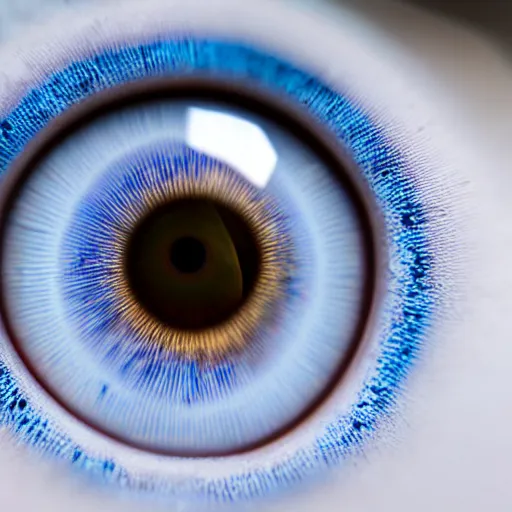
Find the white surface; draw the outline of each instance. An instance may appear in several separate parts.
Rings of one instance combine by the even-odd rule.
[[[237,117],[212,110],[197,108],[191,108],[188,113],[186,141],[190,147],[221,159],[236,168],[256,187],[263,188],[267,185],[275,170],[278,158],[275,150],[264,131],[256,124]]]
[[[298,491],[274,503],[259,504],[258,510],[286,512],[391,510],[395,512],[460,511],[510,511],[512,507],[512,487],[509,483],[512,457],[512,437],[507,429],[511,417],[510,378],[512,363],[510,312],[512,307],[511,278],[512,233],[508,221],[512,213],[509,196],[512,189],[512,146],[509,141],[512,115],[512,71],[509,61],[481,37],[407,8],[386,6],[381,2],[362,9],[356,23],[340,11],[339,21],[330,16],[325,33],[316,22],[308,25],[316,37],[306,37],[302,31],[294,31],[290,18],[283,26],[281,38],[292,38],[305,59],[312,62],[316,51],[319,61],[328,58],[320,51],[335,22],[340,32],[396,70],[405,85],[431,104],[430,117],[424,120],[425,130],[435,144],[444,139],[443,153],[450,142],[456,160],[466,164],[458,167],[468,202],[459,206],[473,213],[471,232],[468,240],[471,264],[467,269],[467,295],[464,301],[456,301],[443,326],[436,331],[435,348],[423,362],[410,383],[408,404],[404,412],[402,427],[394,443],[380,445],[352,468],[330,476],[330,481],[307,492]],[[156,510],[140,503],[129,505],[92,491],[68,477],[64,470],[36,463],[31,453],[14,447],[6,438],[0,444],[0,491],[2,510],[101,511]],[[343,69],[336,68],[336,55],[331,44],[332,78],[342,80]],[[375,82],[375,95],[379,96],[381,84]],[[3,30],[7,19],[0,9]],[[267,5],[269,18],[273,13]]]

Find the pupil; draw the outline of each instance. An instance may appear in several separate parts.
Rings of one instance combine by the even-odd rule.
[[[203,244],[197,238],[186,236],[179,239],[172,243],[170,253],[170,259],[172,264],[178,271],[186,274],[198,272],[204,265],[206,261],[206,250]]]
[[[237,311],[249,295],[257,279],[260,267],[260,252],[250,228],[239,215],[214,201],[203,199],[184,199],[170,202],[150,213],[134,230],[128,243],[125,262],[126,276],[134,296],[141,307],[167,325],[179,329],[201,329],[216,325],[227,319]]]

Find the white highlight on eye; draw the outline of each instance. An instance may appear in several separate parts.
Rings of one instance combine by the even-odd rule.
[[[261,188],[265,188],[275,169],[277,162],[277,154],[267,136],[259,126],[245,119],[224,113],[200,108],[189,108],[187,112],[186,129],[186,140],[191,148],[220,159],[231,165],[236,169],[254,185]]]

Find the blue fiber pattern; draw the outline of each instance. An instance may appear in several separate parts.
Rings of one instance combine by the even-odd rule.
[[[110,86],[153,76],[171,76],[200,72],[244,82],[249,80],[303,106],[337,136],[341,144],[348,149],[374,192],[385,218],[391,256],[397,261],[399,299],[395,305],[386,337],[381,340],[377,368],[365,384],[351,410],[317,435],[317,440],[269,467],[212,480],[196,479],[180,490],[165,482],[143,482],[112,461],[90,456],[55,424],[46,419],[43,411],[20,391],[12,371],[0,362],[0,422],[8,426],[25,442],[82,468],[110,482],[116,482],[126,487],[174,494],[182,491],[188,496],[222,502],[248,500],[289,486],[359,451],[395,406],[403,390],[406,378],[417,358],[434,315],[438,294],[432,265],[434,254],[427,232],[428,218],[414,185],[407,177],[407,164],[398,147],[388,141],[382,129],[358,106],[314,77],[282,60],[253,48],[218,40],[203,40],[183,37],[108,51],[89,59],[85,59],[54,73],[25,96],[11,113],[0,122],[0,171],[5,172],[30,139],[52,119],[80,100]]]

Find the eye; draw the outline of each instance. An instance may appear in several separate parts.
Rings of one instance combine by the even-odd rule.
[[[400,419],[412,372],[420,359],[428,367],[432,341],[446,323],[443,316],[462,288],[461,271],[470,267],[462,247],[471,239],[462,205],[461,157],[448,151],[444,131],[433,129],[427,118],[435,109],[428,94],[395,66],[400,51],[389,44],[389,63],[377,46],[383,35],[362,38],[366,25],[348,10],[343,13],[358,26],[344,34],[325,21],[272,5],[272,19],[289,18],[290,26],[282,32],[269,29],[269,19],[260,8],[222,4],[204,7],[180,4],[180,11],[156,2],[154,11],[135,4],[123,11],[105,7],[71,23],[55,44],[47,31],[38,42],[4,54],[0,59],[12,71],[0,97],[1,126],[0,161],[5,172],[1,224],[2,316],[6,332],[2,348],[2,421],[14,438],[116,490],[169,502],[246,502],[281,494],[326,477],[334,467],[352,465],[361,453],[390,444]],[[290,37],[314,28],[318,38],[313,47]],[[336,63],[326,57],[332,47],[338,48]]]

